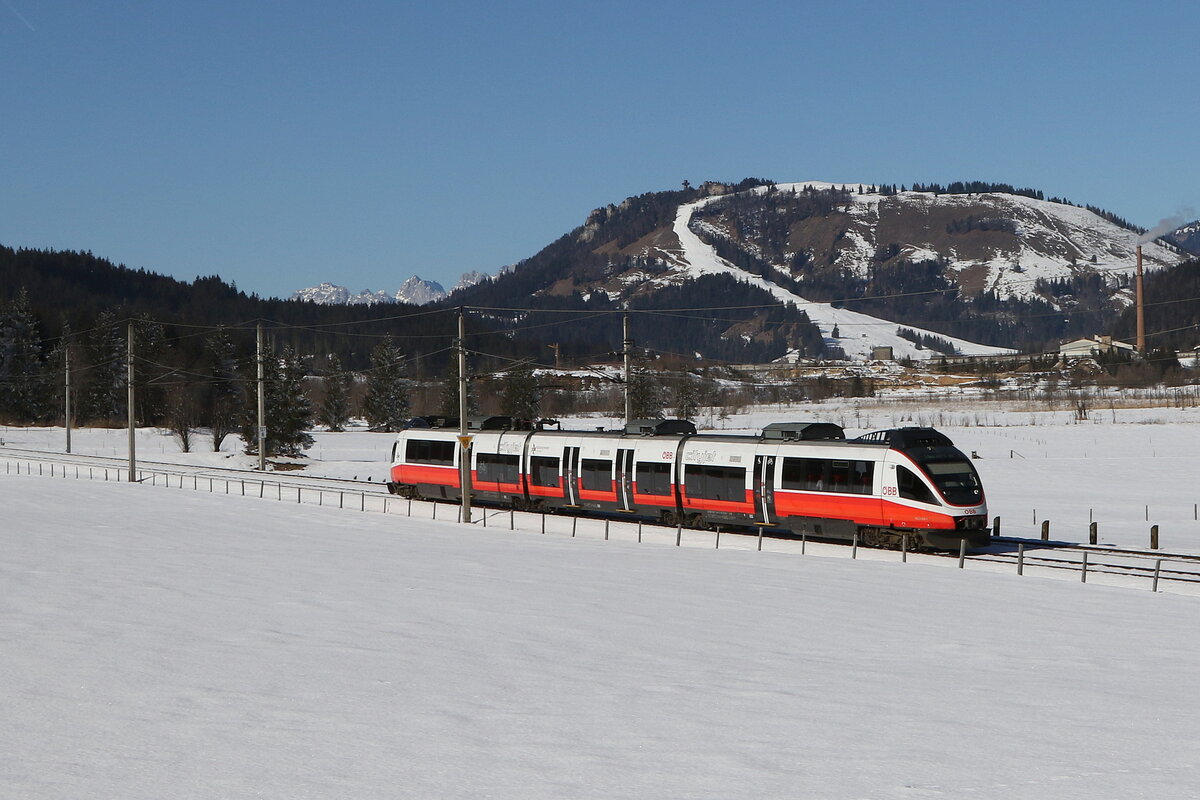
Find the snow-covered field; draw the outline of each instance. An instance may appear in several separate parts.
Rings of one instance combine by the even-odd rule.
[[[107,797],[886,798],[1190,798],[1200,780],[1195,596],[997,571],[877,550],[851,561],[844,547],[708,546],[675,547],[669,540],[568,532],[490,527],[138,485],[0,473],[0,676],[0,796],[17,798]],[[1062,412],[907,410],[902,402],[841,403],[813,414],[846,424],[850,433],[907,422],[934,424],[977,455],[991,505],[1008,532],[1031,534],[1036,513],[1085,536],[1088,508],[1101,523],[1102,541],[1118,541],[1123,522],[1140,545],[1145,503],[1169,550],[1200,539],[1193,519],[1197,409],[1105,410],[1076,425]],[[320,434],[308,472],[379,479],[391,437],[362,433]],[[172,453],[173,439],[143,430],[139,458],[229,464],[243,455]],[[124,456],[124,431],[75,431],[75,451]],[[3,429],[0,436],[10,446],[62,447],[62,430]],[[745,428],[800,414],[794,409],[763,409],[727,422]]]
[[[1002,798],[1193,797],[1198,774],[1196,598],[956,569],[928,563],[829,557],[546,535],[136,485],[8,475],[0,478],[4,520],[0,607],[0,795],[16,798],[307,797],[576,798],[655,797]]]

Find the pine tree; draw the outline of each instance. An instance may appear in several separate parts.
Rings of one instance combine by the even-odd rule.
[[[327,367],[328,371],[323,380],[324,388],[324,398],[321,406],[320,415],[321,422],[332,432],[343,432],[350,417],[350,400],[351,374],[343,370],[340,360],[336,354],[329,354]]]
[[[138,425],[154,425],[163,421],[170,404],[167,397],[168,389],[167,376],[174,372],[171,363],[174,356],[168,343],[163,325],[144,316],[134,322],[134,345],[135,367],[134,375],[136,398],[135,402]]]
[[[312,426],[313,407],[303,389],[304,370],[299,356],[290,348],[285,348],[281,356],[269,351],[264,354],[263,362],[266,447],[266,455],[298,456],[315,442],[307,430]],[[240,431],[248,454],[258,454],[257,425],[257,407],[247,408],[242,413]],[[252,358],[246,368],[249,374],[256,374],[256,365]]]
[[[651,374],[644,370],[638,369],[629,377],[630,412],[633,419],[661,419],[663,415],[663,402],[661,384]]]
[[[700,400],[700,388],[699,383],[692,375],[684,374],[676,384],[673,399],[674,413],[676,418],[692,421],[699,414]]]
[[[48,405],[43,419],[54,424],[65,423],[66,403],[66,378],[67,354],[69,348],[74,361],[72,365],[72,389],[71,393],[72,411],[72,425],[77,414],[79,392],[77,386],[79,373],[76,353],[78,349],[74,344],[70,322],[64,318],[61,327],[61,335],[44,362],[42,382]]]
[[[440,397],[440,413],[447,417],[458,418],[460,411],[460,396],[458,361],[457,356],[451,356],[443,382]],[[478,403],[474,395],[473,389],[468,375],[467,390],[467,416],[475,415],[479,413]]]
[[[238,361],[236,348],[227,331],[222,328],[207,337],[205,343],[206,371],[208,378],[205,406],[205,421],[209,428],[213,451],[219,452],[225,438],[238,430],[239,421],[245,409],[246,387],[238,375]]]
[[[367,379],[367,387],[363,408],[370,428],[391,432],[401,430],[410,414],[409,386],[406,376],[404,355],[389,336],[371,351],[371,370]]]
[[[505,373],[502,392],[501,405],[502,414],[520,420],[532,421],[540,418],[541,390],[532,365],[526,362],[516,365]]]
[[[278,454],[288,456],[301,456],[304,450],[312,446],[314,440],[308,431],[313,425],[314,408],[305,391],[303,384],[305,372],[301,358],[291,347],[285,347],[280,359],[279,378],[274,395],[268,394],[269,411],[268,416],[275,424],[275,438]],[[270,436],[272,425],[269,421],[267,430]]]
[[[127,342],[124,326],[119,325],[114,311],[105,310],[98,315],[94,328],[88,332],[87,362],[87,387],[83,394],[84,399],[81,417],[87,420],[104,421],[117,421],[123,412],[126,383],[126,358]]]
[[[42,418],[50,412],[43,380],[43,347],[37,320],[33,313],[26,291],[22,288],[7,308],[0,312],[0,412],[22,422],[31,422]]]

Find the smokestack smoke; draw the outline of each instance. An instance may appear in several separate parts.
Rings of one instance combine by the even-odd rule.
[[[1195,217],[1195,211],[1191,208],[1185,208],[1174,216],[1160,220],[1158,224],[1139,237],[1137,241],[1138,245],[1146,244],[1162,236],[1172,232]]]

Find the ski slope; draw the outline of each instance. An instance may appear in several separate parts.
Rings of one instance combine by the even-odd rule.
[[[857,360],[870,359],[873,347],[890,345],[896,358],[926,359],[938,355],[927,349],[918,349],[914,343],[896,334],[897,323],[849,310],[836,308],[829,304],[810,301],[779,285],[738,268],[719,256],[713,248],[689,228],[694,211],[720,197],[705,198],[693,203],[681,205],[673,225],[673,230],[680,244],[681,252],[674,267],[691,279],[706,274],[726,274],[764,290],[781,302],[794,304],[806,313],[811,321],[819,327],[828,344],[840,347],[849,358]],[[1015,352],[1010,349],[983,345],[906,325],[905,328],[921,334],[930,334],[949,341],[961,354],[994,354]],[[663,283],[673,278],[658,278]],[[840,336],[834,339],[835,326]]]

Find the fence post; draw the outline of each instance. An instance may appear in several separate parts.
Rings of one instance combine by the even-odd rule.
[[[678,523],[677,527],[677,531],[676,546],[680,546],[681,542],[682,525]]]
[[[852,546],[852,559],[856,559],[857,555],[858,541],[858,533],[856,530],[853,535]]]
[[[908,539],[907,534],[903,534],[901,543],[902,547],[902,563],[907,563],[907,551]]]
[[[763,527],[759,525],[757,547],[758,551],[762,550],[763,531]]]
[[[994,518],[993,525],[992,536],[998,538],[1001,534],[1001,519],[999,515]]]
[[[486,509],[483,509],[482,518],[482,527],[487,529],[487,517],[488,515]]]
[[[545,535],[545,529],[546,513],[543,511],[541,514],[541,534]]]
[[[605,519],[605,527],[604,540],[607,541],[609,540],[609,533],[610,523],[608,519]]]
[[[1162,559],[1157,559],[1155,563],[1155,568],[1153,580],[1152,591],[1157,593]]]
[[[435,502],[432,503],[433,510],[432,519],[435,520],[437,519],[437,514],[438,504]]]
[[[360,510],[365,512],[365,490],[359,494],[361,495]]]
[[[801,553],[803,556],[806,552],[806,544],[807,534],[805,530],[802,534],[802,546]]]
[[[1086,583],[1087,578],[1088,556],[1086,550],[1083,554],[1081,573],[1081,583]]]
[[[510,530],[515,530],[515,517],[514,519],[515,510],[510,508]]]
[[[720,538],[721,530],[719,526],[716,527],[715,545],[715,549],[719,549]]]
[[[643,523],[639,519],[638,526],[638,540],[637,538],[638,543],[642,543],[642,535]]]
[[[1150,527],[1150,548],[1155,550],[1159,549],[1159,526],[1156,524]]]
[[[1041,529],[1041,539],[1048,542],[1050,533],[1050,522],[1048,519],[1043,521]]]
[[[1017,575],[1023,575],[1024,553],[1024,543],[1018,543],[1018,550]]]
[[[1098,524],[1095,522],[1091,522],[1089,526],[1089,543],[1092,545],[1096,545],[1098,540],[1098,530],[1097,532]]]
[[[573,516],[572,519],[572,532],[571,534],[572,538],[575,538],[577,529],[577,524],[578,518]]]
[[[959,559],[958,565],[959,569],[963,569],[965,564],[966,548],[967,543],[965,538],[960,540]]]

